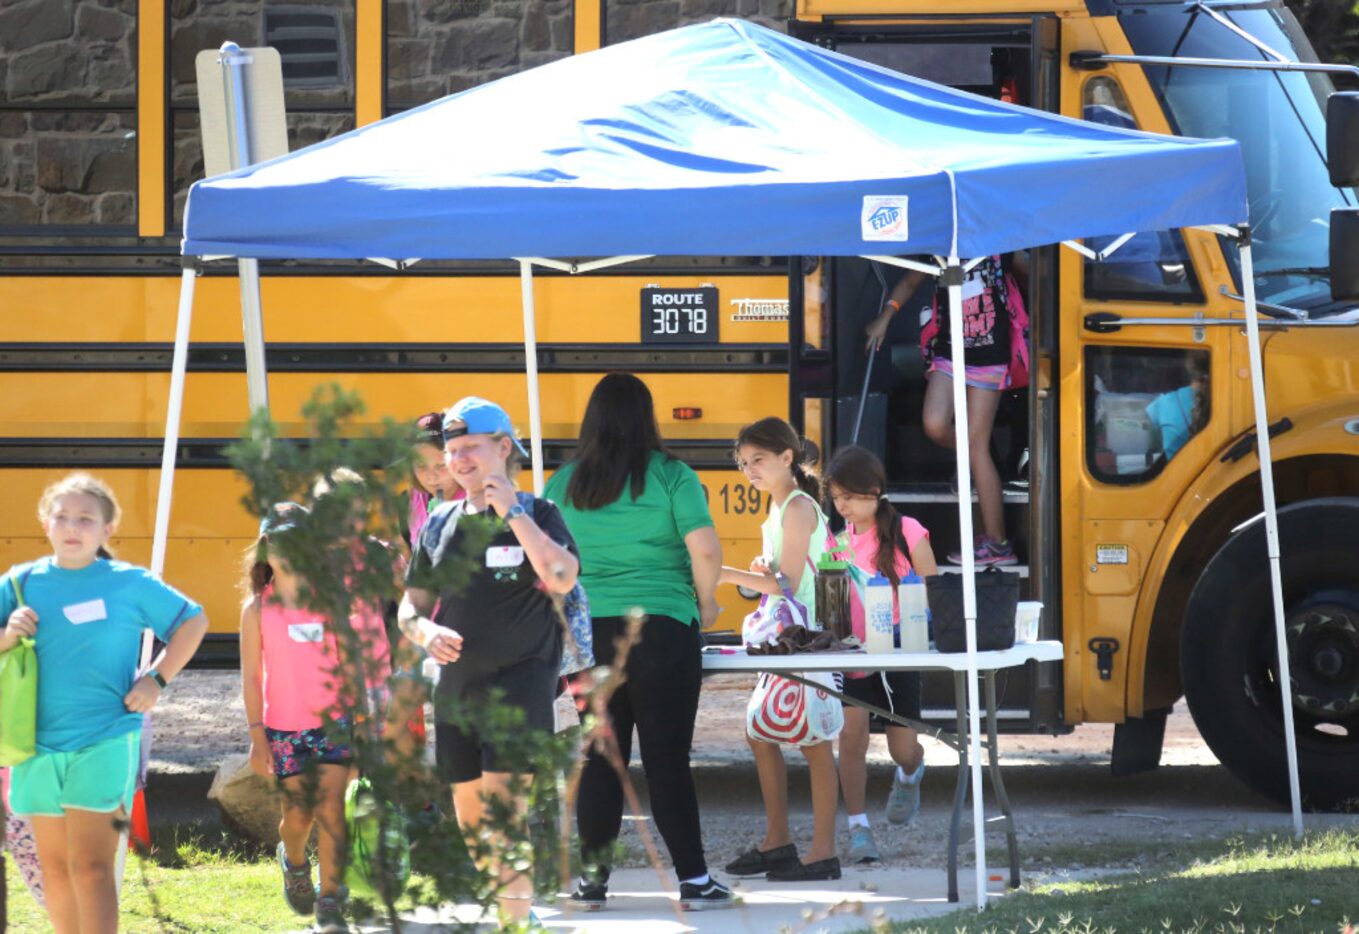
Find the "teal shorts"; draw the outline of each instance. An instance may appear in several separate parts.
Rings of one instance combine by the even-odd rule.
[[[33,757],[13,767],[10,784],[10,809],[18,815],[62,817],[69,808],[102,813],[131,810],[140,760],[140,731],[134,731],[70,752],[39,752]]]

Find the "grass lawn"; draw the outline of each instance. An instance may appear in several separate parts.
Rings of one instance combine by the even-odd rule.
[[[1238,838],[1200,846],[1198,856],[1187,864],[1161,863],[1154,868],[1107,876],[1095,881],[1037,886],[994,901],[981,917],[971,908],[927,923],[898,924],[890,929],[897,934],[954,934],[958,932],[1016,932],[1020,934],[1058,934],[1218,932],[1225,934],[1251,934],[1255,932],[1359,934],[1359,927],[1347,928],[1351,921],[1359,925],[1359,830],[1308,835],[1300,845],[1290,838],[1268,837]],[[1102,864],[1098,851],[1087,850],[1081,863],[1093,867]]]
[[[1221,932],[1225,934],[1271,932],[1340,934],[1351,919],[1359,923],[1359,831],[1312,834],[1300,845],[1287,838],[1264,836],[1192,843],[1192,849],[1151,847],[1143,857],[1122,848],[1113,862],[1135,861],[1142,868],[1104,876],[1096,881],[1038,886],[1000,899],[981,917],[970,909],[923,924],[914,923],[891,928],[897,934],[950,934],[987,931],[1050,934]],[[131,860],[124,892],[121,930],[132,934],[174,932],[274,932],[304,929],[308,921],[291,914],[280,897],[278,873],[266,851],[232,842],[220,832],[191,827],[156,831],[156,857],[143,863]],[[7,861],[10,931],[47,931],[46,919],[27,896],[13,864]],[[1078,864],[1091,868],[1112,863],[1101,849],[1064,846],[1047,854],[1056,868]],[[1045,855],[1045,851],[1026,852],[1026,863]]]

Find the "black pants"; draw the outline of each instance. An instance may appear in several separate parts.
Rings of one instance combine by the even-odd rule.
[[[682,880],[706,874],[696,791],[690,768],[690,754],[701,684],[701,638],[697,623],[689,626],[666,616],[651,616],[644,625],[640,642],[631,649],[625,669],[628,680],[612,695],[608,709],[624,764],[630,762],[633,728],[637,731],[654,822],[669,851],[678,878]],[[620,831],[624,802],[622,787],[613,766],[592,750],[584,766],[578,795],[577,822],[585,863],[608,864],[611,848]],[[626,617],[610,617],[593,619],[594,651],[598,665],[613,663],[616,639],[625,629]]]

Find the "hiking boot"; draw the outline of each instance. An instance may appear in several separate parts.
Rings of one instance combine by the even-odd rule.
[[[284,844],[280,842],[277,848],[277,858],[283,874],[283,890],[285,898],[290,908],[299,915],[310,915],[316,904],[316,891],[311,876],[311,866],[309,861],[300,867],[295,867],[288,861]]]
[[[712,878],[705,884],[680,883],[680,903],[683,910],[690,911],[698,911],[719,909],[731,907],[736,904],[735,896],[728,888]]]
[[[886,815],[889,822],[894,824],[909,825],[919,812],[921,800],[921,783],[925,769],[923,760],[906,782],[901,781],[898,771],[894,770],[892,788],[889,794],[886,806]]]
[[[868,826],[855,826],[850,828],[850,843],[848,857],[849,863],[860,864],[878,862],[881,858],[871,830]]]
[[[333,895],[317,897],[315,904],[316,930],[317,934],[351,934],[351,929],[344,917],[342,901],[340,897]]]
[[[595,874],[583,875],[579,878],[575,887],[569,897],[570,903],[574,908],[586,911],[598,911],[606,907],[608,873],[600,875]]]
[[[1019,563],[1013,548],[1008,540],[998,541],[985,535],[978,536],[974,556],[975,564],[977,568],[1012,566]],[[947,559],[950,564],[962,565],[962,552],[954,552],[949,554]]]

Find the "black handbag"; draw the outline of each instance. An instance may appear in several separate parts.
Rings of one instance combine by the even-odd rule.
[[[1008,649],[1014,645],[1016,612],[1019,595],[1019,575],[992,567],[976,574],[977,619],[976,624],[977,647],[979,651]],[[963,575],[959,573],[938,574],[926,579],[927,594],[936,649],[941,652],[966,652],[966,634],[963,610]]]

